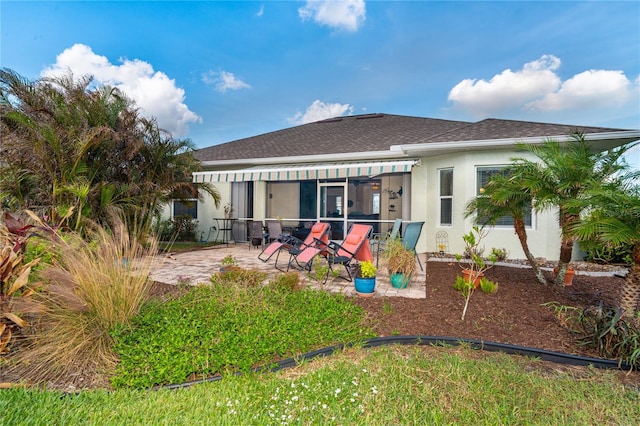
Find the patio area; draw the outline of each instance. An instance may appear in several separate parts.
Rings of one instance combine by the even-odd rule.
[[[269,278],[273,278],[277,274],[281,272],[274,267],[275,255],[266,263],[259,260],[257,255],[262,251],[241,243],[225,245],[225,244],[200,250],[178,253],[171,253],[158,256],[152,266],[151,279],[160,282],[170,284],[177,284],[179,280],[187,280],[192,284],[208,282],[211,275],[219,271],[222,259],[229,255],[233,255],[241,268],[261,270],[268,273]],[[374,297],[384,297],[425,298],[426,273],[418,268],[407,288],[399,289],[392,287],[387,271],[383,268],[379,268],[376,280],[376,289]],[[330,278],[324,286],[301,271],[299,271],[303,285],[332,292],[342,293],[348,295],[356,295],[353,283],[339,278]],[[285,264],[288,259],[288,253],[282,252],[280,257],[279,264]],[[420,259],[424,268],[426,265],[426,254],[420,254]]]

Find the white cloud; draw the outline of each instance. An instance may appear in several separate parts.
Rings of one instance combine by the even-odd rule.
[[[322,1],[308,0],[305,6],[298,9],[299,16],[303,21],[308,20],[312,20],[321,25],[352,31],[357,31],[364,22],[366,18],[366,6],[364,0],[326,0]]]
[[[257,17],[262,17],[264,13],[264,5],[261,5],[259,10],[256,14]]]
[[[226,92],[228,90],[237,90],[249,88],[252,86],[239,79],[237,79],[233,73],[222,70],[219,72],[210,71],[202,75],[202,80],[207,84],[215,86],[215,90],[222,93]]]
[[[488,80],[466,79],[457,84],[449,93],[449,100],[453,102],[455,106],[468,111],[475,115],[489,115],[508,109],[520,107],[527,102],[537,98],[542,94],[554,92],[561,85],[561,79],[553,72],[560,66],[560,59],[552,55],[543,55],[540,59],[524,65],[523,69],[515,72],[508,69]]]
[[[510,112],[546,113],[561,112],[578,116],[586,111],[601,111],[603,115],[612,115],[614,108],[621,110],[629,106],[637,111],[637,104],[634,108],[633,100],[638,98],[640,94],[639,78],[632,82],[625,76],[623,71],[601,70],[592,70],[581,72],[564,81],[556,72],[560,65],[560,59],[552,55],[544,55],[539,59],[525,64],[521,70],[513,72],[509,68],[496,75],[488,81],[484,80],[466,79],[457,84],[449,93],[448,99],[458,108],[468,112],[475,116],[490,116],[501,113]]]
[[[82,44],[75,44],[57,56],[56,63],[41,72],[41,76],[54,76],[64,74],[71,70],[76,77],[84,75],[93,75],[96,83],[110,85],[119,89],[135,102],[141,113],[148,117],[155,117],[160,127],[168,131],[175,137],[184,137],[188,132],[188,123],[201,122],[201,118],[189,109],[185,103],[185,93],[183,89],[176,86],[175,80],[171,79],[164,73],[159,71],[155,72],[151,64],[140,60],[134,60],[120,59],[121,65],[112,65],[106,57],[95,54],[90,47]]]
[[[596,70],[590,70],[578,74],[563,82],[559,90],[555,92],[545,94],[542,99],[531,102],[527,105],[530,109],[548,111],[574,109],[580,109],[588,107],[620,107],[629,101],[633,91],[632,84],[626,77],[622,71]]]
[[[288,120],[291,124],[300,125],[340,116],[353,114],[354,107],[347,104],[331,103],[324,103],[319,100],[315,100],[307,109],[303,114],[299,112],[292,118]]]

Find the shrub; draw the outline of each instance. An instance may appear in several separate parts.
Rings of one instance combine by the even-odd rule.
[[[210,279],[211,284],[216,285],[226,285],[230,286],[235,285],[243,287],[252,287],[260,285],[267,279],[267,273],[259,271],[243,269],[237,266],[232,266],[230,267],[226,267],[223,271],[213,274]]]
[[[299,276],[297,272],[285,272],[287,273],[278,274],[275,279],[269,282],[269,285],[275,288],[280,290],[291,291],[295,291],[300,289]]]
[[[636,319],[624,319],[621,308],[605,306],[601,301],[600,306],[587,308],[581,311],[578,320],[582,327],[581,343],[594,349],[603,357],[615,359],[628,363],[636,368],[640,367],[640,328]]]
[[[37,264],[32,268],[31,281],[39,279],[40,272],[50,266],[56,261],[61,261],[57,246],[51,239],[35,236],[26,247],[25,256],[25,262],[30,262],[39,259]]]
[[[495,257],[496,261],[504,261],[508,258],[508,254],[509,254],[506,248],[495,248],[495,247],[491,249],[491,252],[490,257]]]
[[[41,306],[30,297],[34,294],[36,284],[30,283],[32,268],[36,268],[41,258],[32,254],[26,261],[27,243],[30,235],[26,231],[34,226],[25,224],[20,220],[6,213],[4,223],[0,223],[0,355],[8,352],[11,343],[15,336],[15,328],[23,328],[29,325],[25,315],[41,311]]]
[[[112,346],[113,341],[109,333],[118,326],[126,325],[136,315],[147,296],[150,285],[148,278],[151,258],[142,256],[156,254],[156,245],[148,241],[145,248],[135,240],[128,237],[125,226],[121,226],[113,234],[99,228],[89,233],[92,241],[86,242],[73,233],[68,243],[60,243],[60,249],[65,263],[56,261],[54,266],[42,271],[42,276],[45,281],[45,290],[38,297],[46,308],[40,317],[38,330],[29,339],[30,347],[19,357],[19,366],[27,366],[25,377],[37,383],[54,380],[78,371],[89,372],[107,372],[115,367],[116,359]]]
[[[331,270],[330,266],[326,258],[320,254],[317,254],[314,258],[311,265],[311,269],[307,274],[309,278],[317,281],[323,284],[327,281],[329,274]]]
[[[197,229],[198,221],[187,215],[179,215],[181,216],[176,216],[172,219],[157,222],[155,231],[161,241],[197,241],[196,231]]]
[[[482,228],[475,226],[473,229],[463,236],[465,247],[464,253],[454,255],[462,270],[463,276],[457,275],[454,283],[453,288],[460,293],[465,300],[461,319],[464,320],[472,296],[476,288],[480,288],[483,293],[487,294],[491,294],[496,291],[498,286],[496,282],[491,281],[484,277],[484,273],[495,265],[497,261],[498,249],[493,249],[490,255],[486,259],[481,256],[485,249],[480,247],[481,241],[487,236],[487,231]],[[471,259],[467,262],[463,262],[463,258],[466,258]]]
[[[487,279],[486,277],[483,277],[480,282],[480,287],[481,291],[485,294],[492,294],[496,292],[498,288],[498,283]]]
[[[633,264],[632,257],[633,245],[629,244],[621,246],[615,248],[597,241],[580,241],[580,247],[586,252],[585,260],[596,263],[607,264],[619,263],[626,264]]]

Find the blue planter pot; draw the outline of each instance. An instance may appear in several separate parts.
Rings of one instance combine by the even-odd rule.
[[[397,273],[391,275],[390,278],[391,283],[394,288],[402,289],[407,287],[410,281],[411,277],[411,275],[407,276],[403,274]]]
[[[369,278],[361,278],[357,277],[354,279],[355,289],[358,293],[373,293],[375,289],[375,277]]]

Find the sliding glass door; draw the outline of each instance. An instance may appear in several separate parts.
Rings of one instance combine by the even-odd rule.
[[[320,183],[318,189],[318,218],[320,221],[330,223],[331,227],[331,239],[338,240],[343,240],[347,226],[347,216],[348,212],[347,199],[347,184],[344,182],[331,182],[327,183]]]

